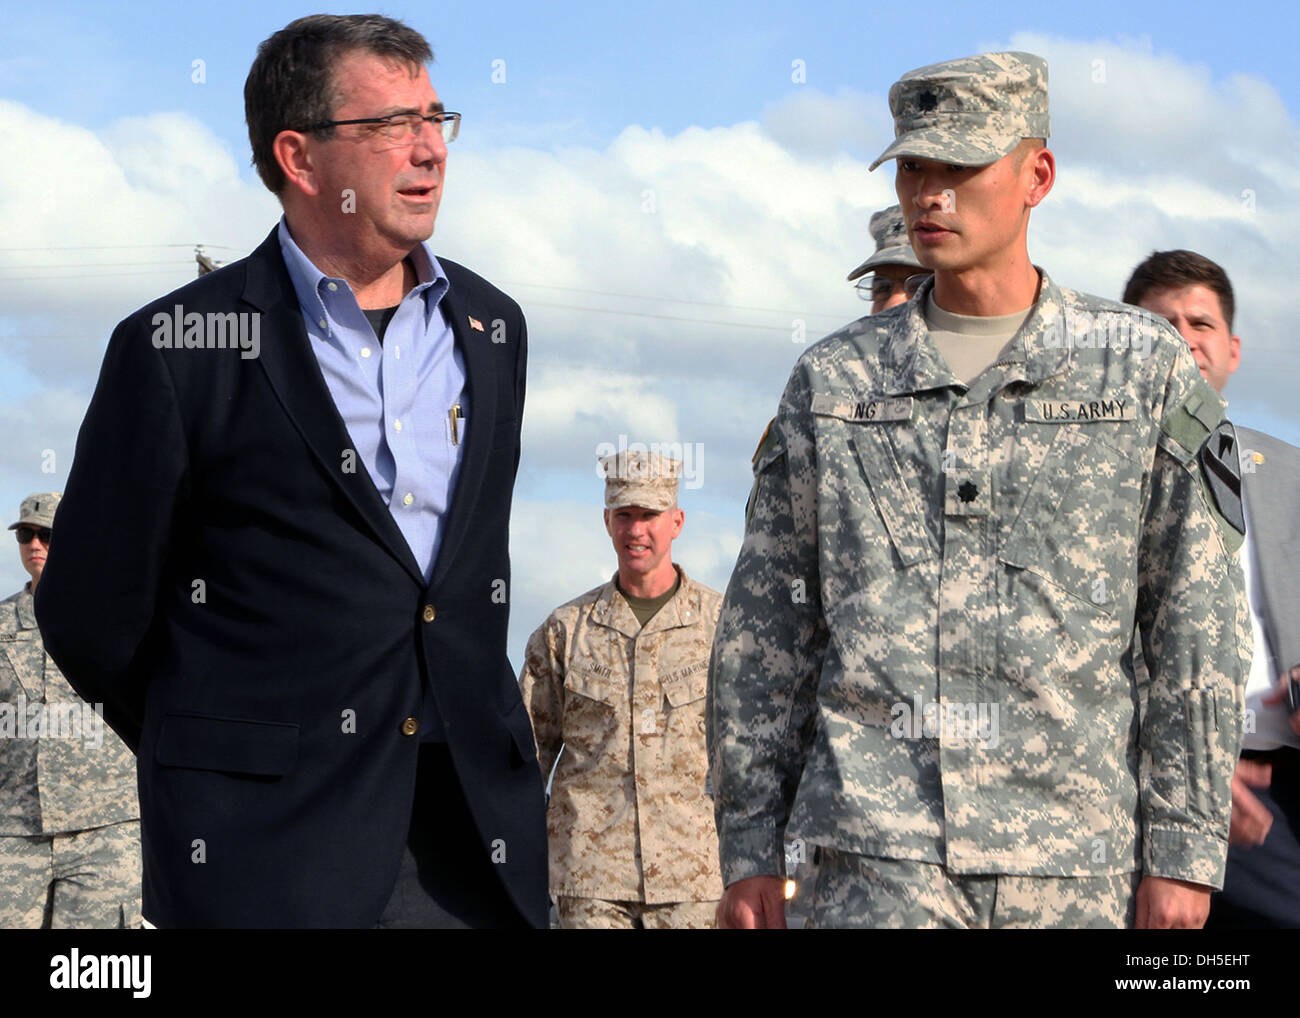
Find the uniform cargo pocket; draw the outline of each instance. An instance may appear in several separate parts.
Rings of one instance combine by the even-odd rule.
[[[1227,810],[1231,795],[1230,780],[1235,760],[1222,751],[1220,728],[1237,723],[1229,711],[1227,715],[1219,710],[1219,701],[1213,689],[1190,689],[1185,692],[1186,726],[1185,771],[1187,808],[1194,816],[1211,821],[1217,821],[1221,812]]]

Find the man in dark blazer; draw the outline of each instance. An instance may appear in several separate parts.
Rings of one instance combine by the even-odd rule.
[[[137,753],[144,857],[143,915],[157,927],[546,926],[544,797],[530,727],[505,650],[509,591],[508,520],[519,455],[526,354],[525,320],[516,302],[468,270],[428,250],[458,115],[445,112],[423,66],[433,57],[421,35],[387,17],[321,15],[297,20],[262,43],[244,90],[255,166],[285,207],[284,220],[249,257],[208,275],[130,315],[112,335],[81,434],[35,610],[49,651],[80,695],[103,704],[107,721]]]
[[[1237,427],[1247,532],[1241,555],[1252,619],[1254,660],[1247,686],[1243,750],[1233,778],[1230,841],[1224,888],[1213,896],[1206,928],[1300,926],[1300,713],[1289,706],[1285,687],[1291,675],[1300,676],[1300,594],[1300,515],[1300,449],[1258,431]],[[1157,251],[1135,269],[1125,289],[1124,300],[1165,316],[1186,339],[1207,382],[1220,393],[1241,359],[1240,337],[1232,333],[1235,301],[1228,275],[1218,264],[1193,251]]]

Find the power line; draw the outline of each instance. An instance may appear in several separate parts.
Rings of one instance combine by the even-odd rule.
[[[636,317],[688,323],[715,325],[741,329],[756,329],[768,331],[789,332],[789,327],[759,325],[743,322],[715,320],[665,315],[651,313],[575,306],[534,301],[530,301],[528,307],[543,307],[591,313]]]
[[[0,271],[11,268],[22,269],[70,269],[93,268],[110,268],[167,265],[189,265],[190,261],[161,263],[156,260],[137,262],[102,262],[12,266],[0,265]]]
[[[135,268],[139,266],[159,265],[155,262],[104,262],[43,265],[0,266],[0,282],[77,280],[173,273],[190,262],[167,262],[150,270]],[[736,311],[789,315],[799,318],[822,318],[837,321],[844,321],[844,314],[815,313],[776,308],[728,304],[657,295],[648,295],[517,281],[502,281],[504,285],[671,304],[679,304]],[[528,305],[591,314],[599,314],[767,331],[788,332],[788,326],[760,325],[731,320],[709,319],[630,310],[590,307],[531,300]],[[170,247],[238,250],[221,245],[159,244],[155,245],[111,245],[38,248],[0,248],[0,252],[8,251],[59,250],[119,250]],[[3,274],[6,268],[37,270],[79,270],[89,268],[129,268],[133,271],[78,272],[74,275],[43,275],[9,276]]]
[[[66,281],[77,282],[85,279],[136,276],[158,274],[175,274],[181,266],[188,266],[192,263],[186,262],[174,268],[141,269],[124,272],[94,273],[81,273],[74,275],[0,276],[0,283],[23,281]]]
[[[524,287],[619,298],[764,313],[784,314],[806,317],[820,317],[839,321],[844,315],[798,311],[790,309],[730,304],[659,295],[650,295],[545,284],[514,280],[502,280],[501,285]],[[18,248],[0,248],[0,252],[17,251],[98,250],[128,250],[163,247],[195,247],[231,250],[238,249],[220,245],[159,244],[155,245],[109,245],[76,247]],[[10,268],[51,269],[70,269],[149,265],[153,262],[98,262],[94,263],[71,263],[44,265],[0,266],[0,271]]]
[[[839,315],[806,312],[775,308],[734,305],[672,297],[643,295],[524,282],[502,280],[502,286],[520,286],[622,298],[686,304],[699,306],[768,313],[785,314],[808,317],[820,317],[841,320],[843,316]]]
[[[201,247],[225,250],[243,250],[245,249],[221,245],[190,243],[161,243],[159,244],[67,246],[9,247],[0,247],[0,252],[19,251],[63,251],[86,250],[126,250],[180,247],[187,248]]]

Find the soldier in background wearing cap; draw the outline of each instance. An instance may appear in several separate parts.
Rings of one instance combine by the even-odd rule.
[[[1183,340],[1157,315],[1060,287],[1027,256],[1028,213],[1050,192],[1056,172],[1047,139],[1047,64],[1031,54],[1001,52],[934,65],[908,73],[889,92],[897,138],[875,163],[897,158],[896,188],[914,251],[936,273],[908,303],[848,325],[803,353],[756,459],[751,519],[721,614],[711,667],[709,737],[724,883],[720,920],[728,926],[782,926],[782,842],[787,829],[821,851],[812,920],[818,926],[1199,926],[1224,875],[1231,773],[1240,739],[1241,690],[1249,660],[1249,625],[1235,553],[1244,533],[1235,434]],[[1135,677],[1135,656],[1141,655],[1150,677]]]
[[[633,449],[600,460],[606,481],[604,521],[618,558],[618,572],[608,582],[557,608],[528,641],[520,691],[531,715],[544,782],[563,748],[554,776],[548,812],[550,882],[562,928],[711,928],[721,887],[712,802],[706,794],[705,701],[708,662],[721,594],[691,579],[671,558],[671,543],[681,532],[685,514],[676,504],[681,462]]]
[[[872,301],[872,315],[907,301],[931,271],[920,264],[909,242],[900,206],[892,205],[871,215],[869,228],[876,245],[874,253],[852,271],[847,278],[849,282],[857,281],[858,292]],[[865,278],[868,272],[872,273],[869,287]]]
[[[0,796],[0,928],[119,928],[140,926],[141,858],[135,759],[131,752],[69,685],[45,651],[33,610],[33,594],[44,568],[61,493],[37,493],[23,500],[18,521],[8,528],[16,532],[23,568],[32,577],[22,590],[0,602]]]

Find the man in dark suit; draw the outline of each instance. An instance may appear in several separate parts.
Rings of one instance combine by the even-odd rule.
[[[297,20],[263,42],[244,86],[254,165],[284,206],[284,218],[251,256],[200,279],[128,316],[114,331],[80,436],[36,610],[48,650],[82,696],[103,703],[106,718],[138,756],[144,864],[143,916],[160,927],[546,926],[544,799],[530,726],[505,652],[509,589],[508,519],[519,455],[526,354],[525,319],[514,301],[466,268],[434,257],[428,247],[460,115],[444,111],[424,66],[433,56],[420,34],[386,17],[320,15]]]
[[[1285,688],[1291,674],[1300,681],[1300,577],[1294,566],[1300,558],[1300,530],[1295,509],[1300,502],[1300,449],[1260,432],[1238,427],[1247,533],[1241,552],[1252,621],[1254,656],[1247,687],[1243,750],[1233,778],[1230,844],[1223,890],[1213,896],[1207,928],[1300,926],[1300,712],[1290,708]],[[1165,316],[1186,339],[1207,382],[1220,393],[1241,359],[1240,337],[1232,333],[1235,301],[1229,278],[1221,266],[1194,251],[1157,251],[1135,269],[1124,291],[1124,300]]]

